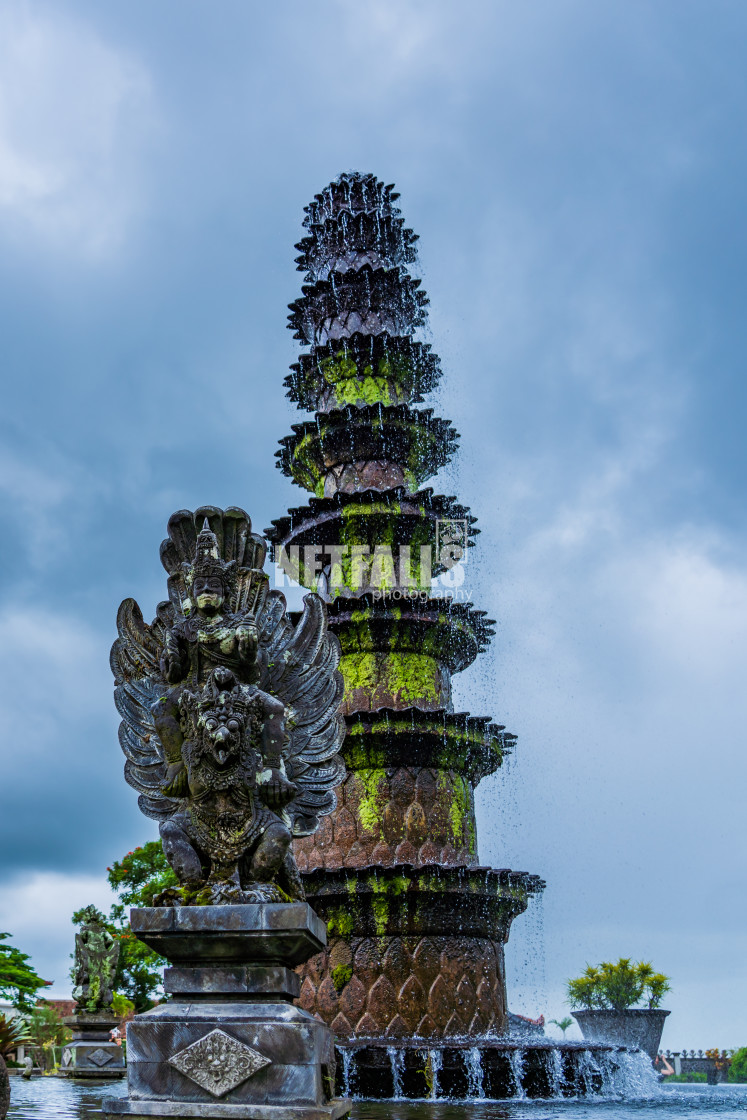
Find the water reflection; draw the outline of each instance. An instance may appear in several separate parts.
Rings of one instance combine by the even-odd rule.
[[[602,1120],[643,1120],[641,1113],[661,1113],[661,1120],[693,1120],[693,1112],[718,1113],[719,1120],[744,1120],[747,1109],[747,1085],[702,1086],[682,1084],[658,1087],[649,1097],[626,1101],[604,1099],[541,1101],[522,1100],[493,1102],[479,1100],[462,1103],[447,1101],[419,1102],[355,1101],[351,1120],[593,1120],[592,1113]],[[101,1120],[101,1097],[126,1094],[126,1085],[122,1082],[91,1082],[77,1083],[52,1077],[35,1078],[28,1083],[15,1075],[11,1080],[11,1106],[7,1120]]]

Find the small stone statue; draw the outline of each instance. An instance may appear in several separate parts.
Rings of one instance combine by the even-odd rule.
[[[301,881],[290,847],[293,837],[314,833],[320,816],[335,809],[334,787],[342,781],[344,768],[338,753],[345,730],[339,709],[343,682],[338,670],[339,644],[326,630],[325,606],[317,595],[306,595],[303,615],[295,627],[287,617],[283,594],[269,589],[263,563],[266,549],[243,510],[206,507],[193,513],[184,510],[172,516],[160,556],[169,576],[170,603],[160,603],[155,621],[147,627],[134,600],[124,600],[118,615],[119,637],[112,650],[116,702],[121,715],[120,741],[126,757],[125,777],[140,793],[140,809],[159,821],[164,851],[181,885],[156,897],[156,905],[289,901],[304,898]]]
[[[88,906],[82,913],[82,926],[75,939],[75,983],[73,995],[77,1005],[76,1013],[95,1013],[110,1009],[113,997],[113,983],[120,951],[119,943],[106,927],[104,915],[93,906]]]

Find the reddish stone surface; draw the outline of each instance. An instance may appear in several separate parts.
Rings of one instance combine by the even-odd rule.
[[[455,797],[454,785],[458,778],[453,772],[424,768],[400,768],[383,771],[378,783],[370,784],[352,771],[337,791],[338,807],[313,836],[295,841],[294,848],[300,869],[307,872],[321,866],[332,869],[344,866],[357,868],[373,865],[390,865],[394,862],[475,866],[477,861],[473,851],[475,834],[474,801],[470,792],[466,812],[462,812],[461,798]],[[360,817],[360,805],[365,798],[368,809],[365,825]],[[373,826],[368,825],[372,814],[376,820]]]
[[[477,1036],[504,1029],[506,1014],[502,944],[481,938],[439,937],[390,937],[374,938],[333,939],[326,951],[297,969],[303,977],[300,1005],[333,1027],[338,1037],[400,1037],[415,1036],[438,1039],[462,1035]],[[353,974],[338,994],[332,979],[335,962],[352,961]]]

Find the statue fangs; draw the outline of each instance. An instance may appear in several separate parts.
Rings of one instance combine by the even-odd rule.
[[[168,573],[169,601],[159,604],[155,621],[148,627],[134,599],[124,600],[117,615],[118,635],[111,657],[127,782],[140,792],[139,806],[146,815],[158,820],[165,853],[182,887],[163,891],[155,904],[273,902],[303,898],[303,889],[290,846],[293,837],[310,835],[335,805],[334,789],[345,777],[338,751],[345,733],[339,709],[342,690],[337,639],[326,631],[326,608],[317,594],[306,595],[301,619],[295,627],[287,616],[284,595],[269,588],[264,570],[265,546],[243,509],[204,507],[195,512],[181,511],[171,517],[160,557]]]

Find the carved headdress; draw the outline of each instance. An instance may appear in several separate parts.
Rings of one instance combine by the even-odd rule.
[[[202,528],[197,536],[195,552],[191,561],[182,563],[186,587],[191,592],[195,579],[199,577],[206,578],[216,577],[220,578],[228,595],[232,592],[235,581],[236,560],[226,562],[220,555],[218,537],[211,529],[207,517],[204,517]]]
[[[161,561],[168,574],[169,601],[160,603],[154,621],[147,626],[134,599],[124,600],[117,616],[118,638],[113,645],[110,662],[115,679],[115,702],[122,718],[118,737],[126,758],[125,779],[138,791],[140,808],[147,816],[163,822],[179,809],[180,801],[162,793],[168,768],[150,709],[170,689],[159,664],[168,632],[189,612],[191,583],[196,573],[219,573],[226,582],[227,609],[257,631],[259,687],[284,703],[287,738],[282,752],[286,776],[300,791],[287,809],[294,837],[314,833],[320,816],[332,812],[336,804],[334,789],[344,778],[344,766],[338,753],[344,736],[344,721],[339,709],[344,684],[338,670],[340,648],[336,637],[326,631],[326,607],[317,594],[306,595],[301,619],[294,625],[287,614],[283,593],[270,589],[263,567],[267,547],[261,537],[251,531],[250,517],[240,508],[200,507],[196,512],[181,510],[169,519],[167,539],[161,544]]]

